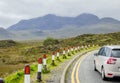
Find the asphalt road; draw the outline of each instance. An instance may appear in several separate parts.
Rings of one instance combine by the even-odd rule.
[[[91,52],[87,54],[88,56],[84,59],[83,60],[80,65],[78,72],[77,71],[74,76],[75,78],[74,77],[75,81],[74,83],[78,83],[77,81],[76,80],[76,74],[78,73],[78,77],[80,82],[79,83],[116,83],[120,83],[120,78],[108,79],[107,81],[103,81],[101,77],[101,74],[98,72],[94,71],[94,67],[93,62],[94,55],[93,54],[97,51],[92,51],[94,52]],[[66,78],[66,83],[73,83],[71,77],[73,70],[77,61],[75,61],[69,70],[68,75],[67,74],[68,78]]]

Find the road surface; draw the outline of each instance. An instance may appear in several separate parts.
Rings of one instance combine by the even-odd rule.
[[[120,78],[108,79],[107,81],[103,81],[101,77],[101,74],[98,72],[94,71],[93,58],[95,57],[93,56],[96,51],[94,51],[89,53],[88,53],[79,59],[77,60],[79,61],[75,61],[72,65],[68,72],[66,80],[66,83],[120,83]]]

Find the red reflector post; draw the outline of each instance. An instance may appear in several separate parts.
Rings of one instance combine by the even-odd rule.
[[[27,65],[25,65],[25,74],[30,74],[30,67],[27,63]]]
[[[44,59],[47,59],[45,58],[47,57],[45,53],[43,56]]]
[[[55,55],[55,52],[53,52],[52,55]]]
[[[56,51],[59,52],[60,52],[60,50]]]
[[[42,58],[39,58],[38,63],[41,64],[42,64]]]

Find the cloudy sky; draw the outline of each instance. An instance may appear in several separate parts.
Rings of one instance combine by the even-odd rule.
[[[0,27],[4,27],[5,28],[9,27],[9,26],[14,24],[23,19],[28,19],[36,17],[43,16],[47,14],[54,14],[62,16],[76,16],[82,13],[91,13],[96,15],[100,17],[112,17],[120,20],[120,0],[0,0]]]

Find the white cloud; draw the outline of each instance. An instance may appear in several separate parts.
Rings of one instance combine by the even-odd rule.
[[[4,27],[7,27],[17,22],[22,19],[27,19],[42,16],[46,14],[50,14],[50,13],[63,16],[76,16],[82,13],[92,13],[98,15],[100,17],[111,17],[115,18],[120,19],[120,7],[119,9],[120,4],[120,0],[1,0],[0,3],[0,25]]]

